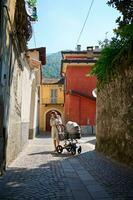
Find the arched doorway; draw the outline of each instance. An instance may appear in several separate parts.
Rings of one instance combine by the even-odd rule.
[[[51,131],[50,122],[50,115],[51,111],[49,111],[48,113],[47,111],[46,118],[46,131],[50,132]],[[53,111],[56,111],[61,117],[61,113],[59,111],[55,110]]]

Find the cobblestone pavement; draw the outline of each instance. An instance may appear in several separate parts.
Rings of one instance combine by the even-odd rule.
[[[34,140],[30,141],[28,146],[9,167],[6,173],[3,177],[0,177],[0,200],[21,200],[25,199],[32,200],[45,200],[43,199],[51,200],[55,199],[60,200],[106,200],[128,200],[133,199],[133,170],[127,167],[110,160],[107,158],[95,152],[94,148],[95,140],[95,136],[89,137],[85,137],[80,140],[82,148],[82,153],[79,155],[77,154],[73,156],[65,150],[63,152],[61,155],[52,152],[53,148],[51,143],[51,139],[47,136],[40,136]]]

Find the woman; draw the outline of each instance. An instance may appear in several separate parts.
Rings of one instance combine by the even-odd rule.
[[[58,133],[60,133],[64,131],[64,126],[62,122],[61,116],[56,112],[55,112],[57,120],[58,119],[56,127],[57,127]]]
[[[51,136],[53,140],[54,147],[54,149],[55,147],[54,152],[56,151],[56,147],[59,145],[59,141],[58,132],[57,126],[59,122],[58,117],[57,119],[57,115],[55,111],[52,111],[51,114],[50,120],[51,132]]]

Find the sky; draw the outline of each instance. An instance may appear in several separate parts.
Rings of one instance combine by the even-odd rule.
[[[37,0],[37,9],[38,21],[32,25],[34,33],[31,39],[28,44],[29,48],[42,47],[46,47],[47,54],[57,52],[63,50],[75,50],[78,37],[81,30],[85,21],[86,16],[92,1],[93,0]],[[113,35],[113,29],[117,27],[115,20],[121,14],[117,10],[111,7],[106,4],[107,0],[95,0],[92,7],[86,24],[81,36],[79,43],[77,43],[81,45],[81,50],[85,50],[87,46],[97,46],[99,41],[103,41],[107,34],[107,38],[110,39]]]

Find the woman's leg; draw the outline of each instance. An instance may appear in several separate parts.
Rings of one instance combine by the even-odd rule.
[[[56,151],[56,140],[54,139],[53,141],[55,149]]]
[[[56,143],[58,147],[59,144],[59,139],[56,139]]]

